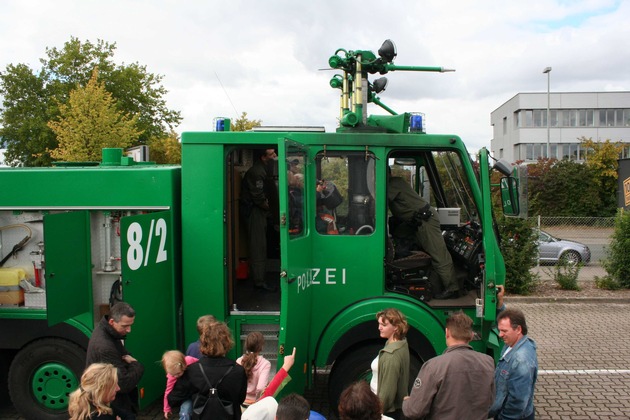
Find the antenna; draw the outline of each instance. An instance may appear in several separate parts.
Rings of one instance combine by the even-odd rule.
[[[231,105],[234,110],[235,114],[235,120],[237,120],[240,116],[233,103],[228,93],[224,87],[216,71],[214,73],[227,98]]]

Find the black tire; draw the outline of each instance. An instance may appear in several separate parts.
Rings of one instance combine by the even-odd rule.
[[[576,265],[582,261],[581,256],[577,251],[571,250],[567,250],[569,251],[565,251],[560,257],[561,262],[562,261],[566,264],[571,266]]]
[[[361,380],[370,381],[372,376],[371,363],[383,347],[382,343],[370,343],[353,349],[348,351],[341,357],[335,361],[328,379],[329,400],[330,408],[337,412],[339,398],[344,389],[354,382]],[[410,365],[409,388],[410,389],[423,363],[421,359],[412,351],[410,351]]]
[[[10,406],[10,401],[8,391],[8,381],[4,378],[8,378],[8,374],[10,362],[10,357],[8,351],[0,351],[0,407]]]
[[[68,418],[67,410],[70,393],[78,387],[81,374],[84,368],[86,355],[85,350],[76,344],[63,339],[47,338],[32,342],[19,351],[11,364],[9,372],[9,392],[15,409],[24,417],[29,420],[60,420]]]

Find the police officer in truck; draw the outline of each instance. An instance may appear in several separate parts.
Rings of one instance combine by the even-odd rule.
[[[432,259],[432,266],[439,277],[442,285],[442,291],[434,296],[435,299],[453,299],[459,297],[459,290],[452,258],[447,248],[443,237],[437,212],[434,208],[415,192],[409,183],[402,178],[391,175],[391,168],[388,167],[387,196],[388,205],[392,215],[401,222],[398,231],[402,231],[409,235],[413,235],[417,243]]]
[[[277,288],[267,284],[265,279],[267,255],[267,221],[270,214],[270,203],[265,191],[268,166],[278,157],[274,149],[266,149],[262,152],[255,151],[255,161],[253,165],[246,173],[243,180],[240,198],[240,208],[241,214],[246,224],[251,277],[254,283],[254,287],[264,291],[275,292]]]

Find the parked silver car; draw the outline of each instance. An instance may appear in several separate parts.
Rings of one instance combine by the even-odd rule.
[[[540,262],[557,263],[561,258],[572,266],[578,263],[589,264],[591,257],[591,252],[588,246],[578,242],[566,240],[554,237],[548,233],[541,230],[539,233],[538,246]]]

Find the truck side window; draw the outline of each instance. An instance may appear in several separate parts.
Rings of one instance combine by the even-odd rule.
[[[287,168],[288,204],[289,209],[288,216],[289,232],[291,236],[298,236],[304,233],[304,226],[305,202],[304,197],[305,157],[301,154],[287,154]]]
[[[317,172],[315,224],[316,229],[320,234],[361,235],[371,234],[374,230],[375,159],[369,154],[367,160],[365,152],[330,152],[321,152],[316,156]]]

